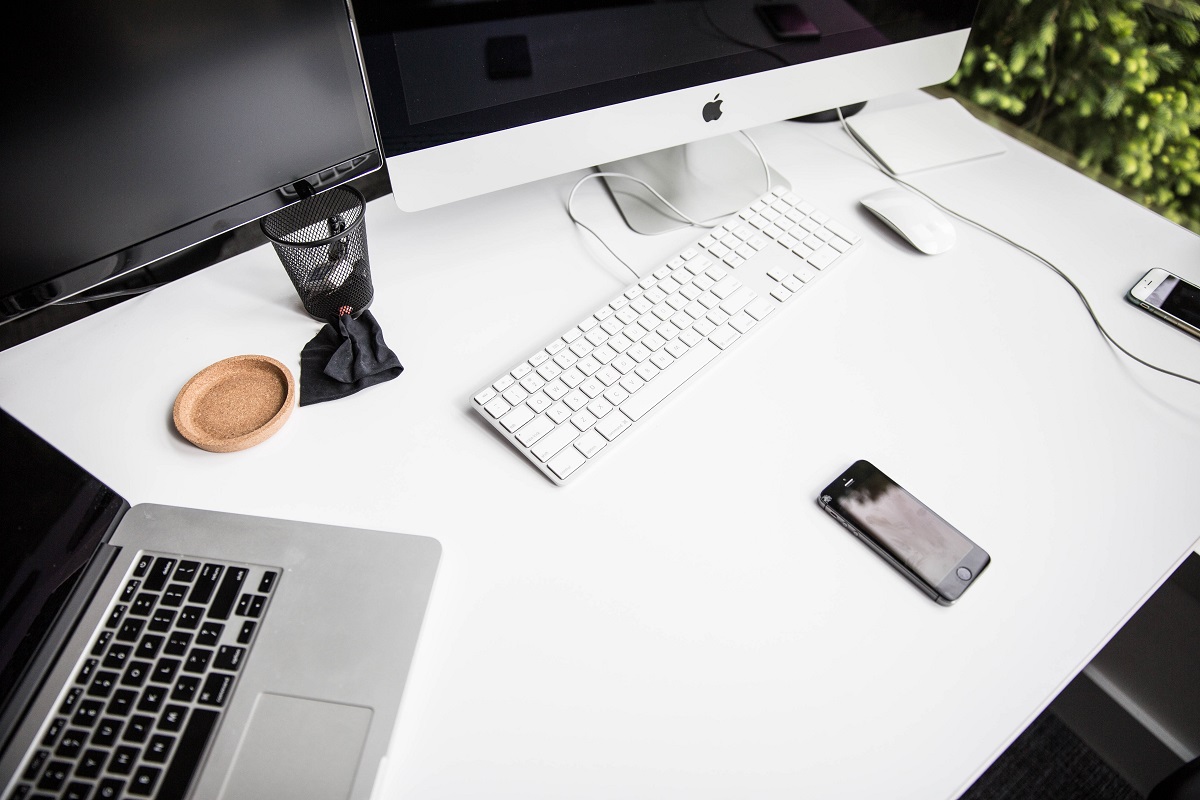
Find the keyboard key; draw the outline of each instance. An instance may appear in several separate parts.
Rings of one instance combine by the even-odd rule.
[[[78,762],[75,769],[76,776],[86,778],[95,778],[99,776],[104,764],[108,758],[108,752],[104,750],[94,749],[89,749],[83,753]]]
[[[176,744],[176,754],[163,775],[158,795],[163,798],[182,798],[188,787],[204,753],[206,744],[214,728],[220,712],[204,709],[196,709],[192,713],[185,730]]]
[[[223,565],[206,563],[200,570],[188,598],[189,603],[207,604],[210,600],[218,585],[224,570]]]
[[[243,583],[248,573],[245,568],[234,567],[227,570],[207,615],[211,618],[221,620],[228,619],[231,610]]]
[[[547,462],[547,466],[561,479],[564,479],[585,463],[586,459],[584,455],[574,448],[568,448]]]
[[[213,661],[213,667],[217,669],[236,671],[241,665],[246,653],[246,648],[223,645],[217,651]]]
[[[67,730],[63,736],[58,746],[54,751],[54,754],[63,758],[75,758],[81,751],[88,738],[88,732],[85,730],[72,728]]]
[[[208,647],[216,646],[219,642],[225,628],[224,624],[209,621],[203,624],[200,628],[197,634],[196,639],[197,644]]]
[[[637,421],[720,353],[720,349],[709,341],[705,341],[690,350],[657,380],[647,385],[645,389],[635,394],[621,406],[621,410],[633,421]]]
[[[149,797],[154,793],[154,788],[161,773],[161,769],[144,765],[138,768],[129,784],[128,791],[130,795]]]
[[[175,568],[177,560],[169,557],[156,557],[146,576],[145,583],[145,588],[152,591],[160,591],[165,587]]]
[[[197,702],[205,705],[216,706],[224,705],[233,681],[233,676],[225,673],[212,673],[205,679],[204,684],[197,696]]]
[[[177,567],[173,579],[180,582],[190,583],[194,578],[200,568],[200,562],[189,560],[182,560]]]

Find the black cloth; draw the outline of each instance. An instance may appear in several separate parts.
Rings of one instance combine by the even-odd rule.
[[[303,406],[345,397],[373,385],[391,380],[401,374],[403,368],[396,355],[385,343],[381,327],[368,309],[356,318],[347,314],[324,326],[302,350],[299,406]]]

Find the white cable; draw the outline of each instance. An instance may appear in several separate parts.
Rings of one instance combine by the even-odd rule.
[[[638,278],[643,277],[613,250],[596,231],[580,220],[574,212],[573,205],[576,195],[583,184],[590,180],[600,178],[611,178],[628,179],[642,186],[680,219],[685,225],[661,233],[672,233],[687,227],[715,228],[727,217],[738,209],[704,220],[695,220],[678,208],[652,186],[642,179],[624,173],[610,172],[594,172],[583,177],[574,185],[567,201],[567,212],[570,219],[577,225],[589,233],[619,262]],[[765,187],[763,195],[771,190],[770,168],[763,153],[753,138],[742,130],[741,135],[748,141],[758,157],[762,167]]]
[[[839,107],[837,113],[843,129],[849,137],[870,160],[874,166],[897,183],[922,197],[955,218],[988,234],[1025,254],[1046,266],[1070,286],[1077,295],[1101,335],[1119,351],[1136,362],[1161,373],[1200,385],[1200,380],[1155,365],[1135,355],[1118,342],[1104,327],[1090,303],[1079,286],[1059,268],[1047,259],[1029,248],[978,222],[946,206],[915,186],[902,179],[878,159],[853,132],[846,121]]]

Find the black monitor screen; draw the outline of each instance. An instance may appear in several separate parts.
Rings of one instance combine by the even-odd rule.
[[[0,206],[5,253],[0,266],[0,320],[228,230],[278,208],[290,199],[277,191],[301,179],[353,163],[378,168],[377,140],[348,9],[344,0],[77,0],[33,9],[34,23],[9,39],[3,57],[9,66],[0,147],[5,188]]]

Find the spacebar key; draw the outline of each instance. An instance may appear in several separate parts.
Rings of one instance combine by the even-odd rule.
[[[185,796],[194,776],[207,749],[207,745],[219,716],[219,712],[205,709],[194,709],[178,744],[174,757],[155,796],[159,800],[182,800]]]
[[[723,351],[706,338],[687,352],[638,391],[621,404],[620,409],[634,421],[638,420]]]

